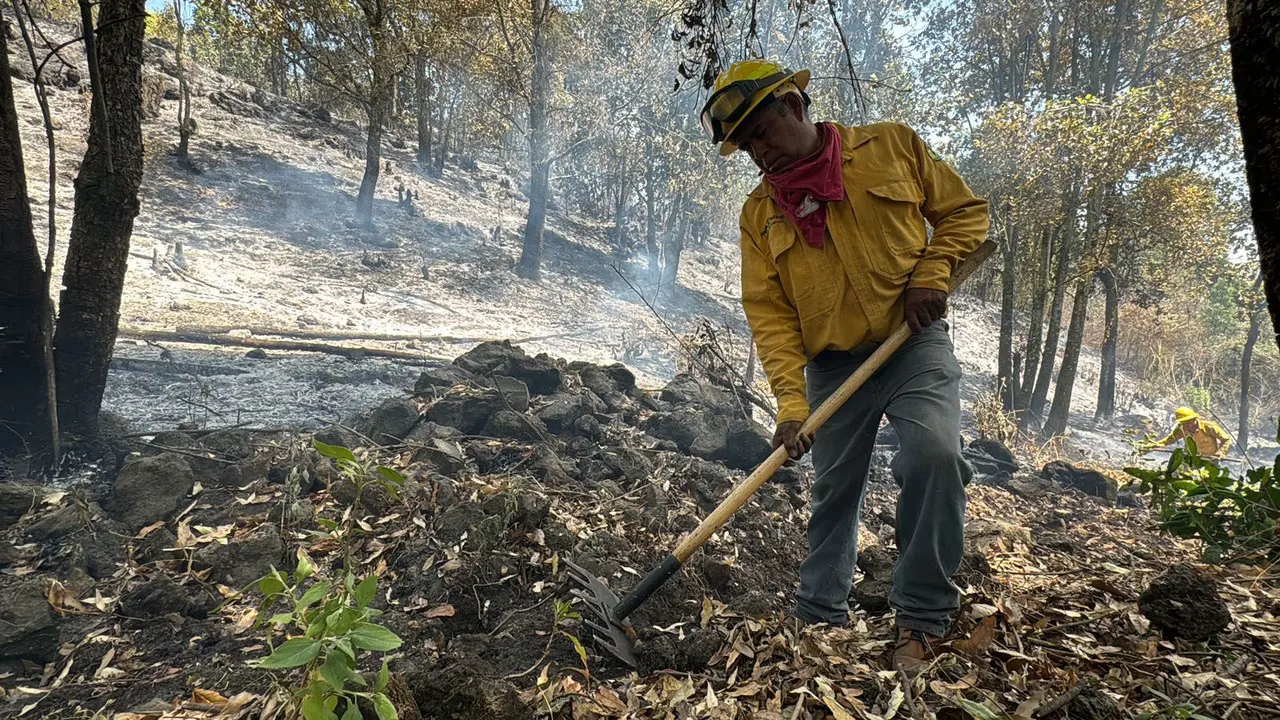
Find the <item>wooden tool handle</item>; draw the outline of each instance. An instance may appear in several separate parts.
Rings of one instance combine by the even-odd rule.
[[[766,480],[771,478],[787,459],[786,447],[779,447],[754,471],[736,487],[700,525],[682,540],[672,554],[681,565],[697,550],[741,508]],[[888,359],[912,335],[909,326],[904,321],[896,331],[873,352],[838,389],[821,404],[802,425],[802,433],[812,433],[824,424]],[[989,240],[983,243],[960,264],[952,274],[949,283],[949,291],[953,292],[996,250],[996,243]]]

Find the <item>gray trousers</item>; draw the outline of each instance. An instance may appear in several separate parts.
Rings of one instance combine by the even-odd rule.
[[[857,556],[857,532],[871,455],[881,418],[886,414],[899,435],[901,446],[890,467],[900,490],[897,508],[896,536],[899,558],[893,574],[890,601],[899,626],[942,636],[959,604],[959,589],[950,579],[962,560],[965,489],[973,472],[960,453],[960,371],[945,321],[936,321],[922,333],[913,336],[817,431],[811,453],[817,477],[812,492],[808,558],[802,563],[795,613],[808,622],[848,623],[848,602]],[[811,363],[806,370],[809,404],[815,409],[870,355],[869,351],[855,353],[846,367],[821,369]]]

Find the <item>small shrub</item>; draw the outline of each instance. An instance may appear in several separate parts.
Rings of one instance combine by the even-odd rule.
[[[1140,492],[1150,492],[1153,505],[1161,519],[1160,527],[1180,537],[1198,539],[1205,543],[1205,559],[1209,561],[1280,559],[1280,486],[1276,483],[1280,470],[1280,457],[1274,466],[1262,466],[1248,471],[1244,477],[1235,477],[1228,468],[1200,455],[1193,440],[1188,437],[1185,448],[1175,449],[1165,468],[1126,468],[1126,472],[1138,480]]]

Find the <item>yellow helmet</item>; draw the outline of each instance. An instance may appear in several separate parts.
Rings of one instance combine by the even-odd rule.
[[[1190,407],[1184,406],[1177,408],[1175,415],[1175,419],[1177,423],[1183,423],[1198,419],[1200,417],[1198,413]]]
[[[808,105],[808,97],[805,93],[810,77],[809,70],[791,71],[774,62],[758,59],[737,62],[717,76],[711,95],[702,109],[700,121],[714,143],[720,143],[719,151],[721,156],[728,156],[737,149],[737,145],[728,140],[742,120],[768,97],[794,93],[800,94]]]

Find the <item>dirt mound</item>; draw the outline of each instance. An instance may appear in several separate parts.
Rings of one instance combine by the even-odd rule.
[[[379,623],[403,640],[390,666],[403,715],[446,718],[610,717],[906,716],[908,696],[881,664],[892,638],[892,619],[885,609],[895,549],[893,487],[873,481],[862,514],[859,602],[852,627],[795,629],[784,617],[804,552],[808,473],[792,466],[779,473],[692,561],[632,617],[640,638],[638,674],[598,652],[570,594],[563,560],[572,558],[622,593],[668,553],[743,476],[723,455],[734,426],[756,432],[729,394],[682,377],[656,397],[639,390],[627,369],[533,357],[506,343],[488,343],[447,368],[424,374],[413,394],[392,398],[316,436],[360,446],[349,463],[404,482],[395,493],[347,472],[312,449],[311,438],[247,433],[168,433],[140,443],[118,474],[70,491],[36,486],[0,486],[4,523],[0,544],[0,714],[35,705],[42,713],[147,712],[178,707],[185,716],[281,716],[280,687],[300,683],[298,675],[253,667],[283,641],[255,580],[272,572],[312,574],[298,592],[341,579],[347,550],[359,578],[377,577],[376,591],[365,596]],[[1252,650],[1179,655],[1137,611],[1138,596],[1156,572],[1189,556],[1187,546],[1141,531],[1142,518],[1076,493],[1026,498],[999,487],[972,487],[965,564],[955,579],[966,595],[938,662],[910,694],[933,709],[983,702],[994,716],[1050,700],[1089,679],[1124,708],[1138,708],[1169,691],[1166,668],[1209,703],[1260,693],[1264,656],[1278,643],[1272,598],[1227,595],[1238,629],[1221,634]],[[688,444],[654,435],[671,417],[707,418]],[[371,681],[380,669],[372,658],[357,668]],[[1231,687],[1210,678],[1237,673]],[[1243,702],[1234,717],[1254,717]]]

